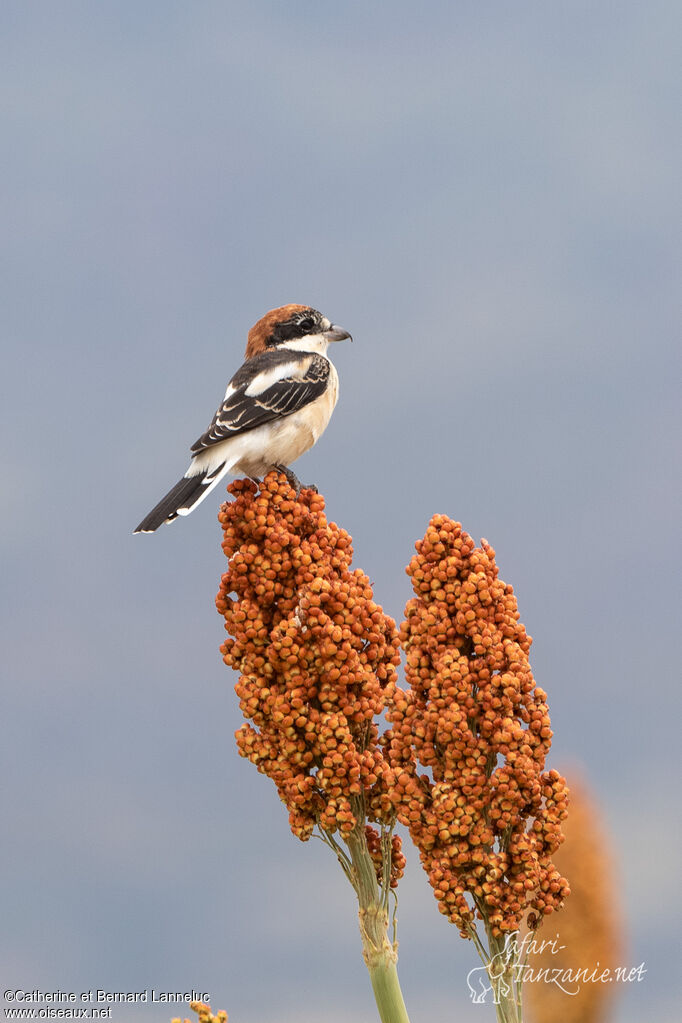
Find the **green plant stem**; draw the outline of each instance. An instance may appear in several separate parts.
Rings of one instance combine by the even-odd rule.
[[[359,906],[359,924],[363,947],[363,957],[368,968],[381,1023],[410,1023],[398,980],[397,967],[397,946],[388,939],[388,919],[387,896],[378,885],[374,864],[368,850],[364,830],[364,814],[357,819],[361,822],[345,841],[350,855],[351,867],[349,877],[357,895]]]
[[[521,995],[522,991],[522,973],[519,969],[518,952],[506,946],[504,937],[496,938],[488,931],[489,946],[491,959],[488,965],[488,972],[492,986],[498,1023],[523,1023]]]

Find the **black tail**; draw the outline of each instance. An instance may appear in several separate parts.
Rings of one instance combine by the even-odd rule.
[[[219,480],[223,466],[217,470],[213,470],[209,473],[201,473],[188,477],[184,477],[172,488],[140,523],[133,533],[143,532],[148,533],[154,532],[162,523],[172,521],[180,514],[188,514],[196,504],[202,500]]]

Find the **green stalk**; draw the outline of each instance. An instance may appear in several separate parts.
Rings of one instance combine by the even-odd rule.
[[[516,941],[511,948],[505,946],[505,937],[497,938],[488,930],[489,945],[491,958],[487,966],[493,992],[498,1023],[522,1023],[522,1004],[521,1000],[523,971],[519,967]]]
[[[384,844],[384,884],[380,887],[377,881],[376,870],[366,844],[363,815],[359,816],[357,826],[345,841],[350,855],[350,867],[348,875],[357,895],[359,906],[359,924],[363,948],[363,957],[368,968],[381,1023],[410,1023],[398,980],[397,967],[397,944],[390,941],[388,935],[388,880],[390,876],[390,862],[386,864],[386,854],[390,847],[390,842]]]

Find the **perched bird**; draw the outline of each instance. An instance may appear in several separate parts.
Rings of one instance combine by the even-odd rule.
[[[134,532],[154,532],[161,524],[190,513],[211,491],[227,473],[246,475],[256,480],[272,469],[283,471],[298,491],[300,484],[288,466],[316,443],[327,426],[338,397],[338,374],[326,354],[329,342],[352,339],[348,332],[309,306],[289,304],[269,312],[249,330],[244,363],[229,382],[224,399],[207,430],[191,447],[192,458],[184,477],[170,490],[136,528]]]

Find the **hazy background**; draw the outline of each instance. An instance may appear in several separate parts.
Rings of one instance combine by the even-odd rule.
[[[679,837],[675,838],[679,720],[679,461],[679,127],[680,5],[671,3],[414,3],[6,2],[0,8],[2,402],[3,693],[2,986],[9,987],[205,990],[234,1023],[339,1023],[376,1014],[360,949],[352,891],[322,843],[294,841],[272,785],[235,753],[232,735],[241,722],[231,674],[218,655],[224,631],[212,603],[224,565],[213,495],[190,518],[147,538],[130,530],[186,468],[187,447],[203,431],[241,358],[247,330],[268,308],[287,302],[310,303],[354,333],[355,343],[334,347],[342,395],[328,432],[296,468],[326,495],[329,515],[353,533],[357,563],[371,575],[378,600],[398,619],[409,593],[404,567],[431,514],[444,511],[495,546],[502,577],[515,586],[539,684],[547,689],[555,736],[551,765],[584,764],[618,846],[629,925],[628,965],[647,964],[643,983],[622,986],[617,1021],[678,1020]],[[413,1021],[491,1020],[493,1005],[469,1006],[465,979],[476,954],[440,916],[416,857],[411,851],[400,906],[401,980]],[[156,1023],[184,1010],[147,1006],[112,1018]]]

